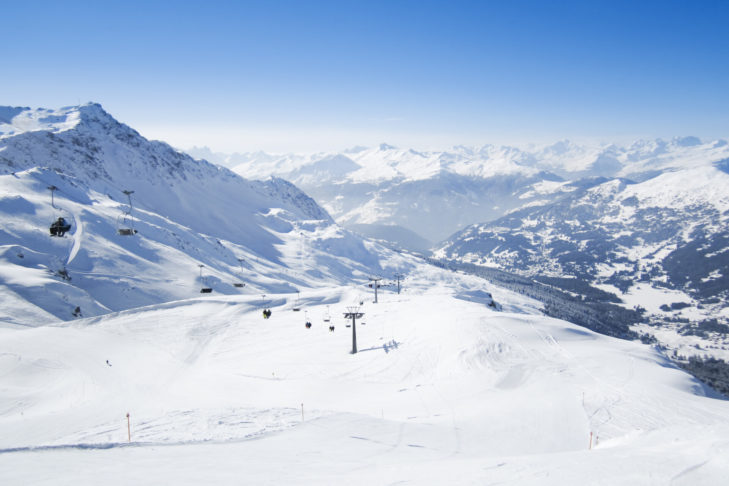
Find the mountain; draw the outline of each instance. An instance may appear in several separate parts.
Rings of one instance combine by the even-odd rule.
[[[678,357],[701,356],[729,357],[729,315],[724,311],[729,300],[726,261],[726,173],[729,167],[729,144],[723,140],[708,141],[689,136],[663,140],[639,140],[624,146],[614,144],[584,145],[565,140],[549,145],[519,148],[488,145],[477,147],[456,146],[446,151],[425,152],[382,145],[370,148],[359,147],[336,154],[287,155],[237,154],[234,170],[242,174],[274,173],[301,186],[341,224],[361,234],[427,255],[429,251],[448,264],[472,263],[517,273],[600,305],[618,305],[644,314],[640,321],[633,315],[619,324],[621,336],[628,324],[676,351]]]
[[[726,306],[729,300],[729,175],[725,162],[720,161],[676,170],[667,170],[642,182],[625,179],[587,179],[567,185],[571,190],[554,202],[522,208],[494,221],[472,225],[453,236],[435,251],[436,257],[448,261],[473,263],[482,266],[499,268],[526,276],[588,298],[616,302],[630,309],[637,308],[645,313],[642,329],[683,354],[707,353],[711,356],[729,357],[729,313]]]
[[[53,110],[0,107],[0,475],[3,484],[377,484],[478,484],[494,482],[529,484],[583,484],[587,476],[605,483],[719,484],[727,475],[729,402],[676,366],[660,347],[641,344],[629,331],[619,340],[543,314],[566,300],[554,292],[545,304],[520,291],[532,282],[523,277],[514,292],[478,277],[437,267],[344,230],[316,202],[291,183],[275,176],[249,181],[224,168],[181,154],[164,143],[148,141],[94,104]],[[563,182],[555,179],[537,186],[555,197],[608,197],[612,181]],[[368,277],[400,274],[397,287],[384,280],[374,303]],[[316,166],[323,175],[348,164],[337,156]],[[64,235],[51,237],[49,228],[61,216],[71,225]],[[652,204],[650,197],[634,190],[634,208]],[[625,182],[611,190],[617,195],[636,185]],[[695,184],[708,201],[710,185]]]
[[[670,140],[637,141],[628,146],[606,145],[581,145],[565,140],[547,146],[522,148],[488,145],[477,147],[456,146],[449,150],[426,152],[399,148],[384,144],[370,148],[359,147],[339,153],[297,154],[275,155],[260,152],[225,156],[218,153],[215,158],[245,177],[261,177],[273,174],[291,181],[304,190],[326,209],[338,223],[372,237],[382,237],[382,226],[391,227],[389,238],[400,247],[422,251],[421,247],[410,246],[413,239],[404,235],[414,233],[433,246],[471,224],[495,220],[514,210],[530,205],[539,205],[554,201],[570,188],[569,183],[597,177],[630,179],[639,183],[668,171],[681,170],[729,159],[729,146],[724,140],[704,142],[695,137],[683,137]]]
[[[146,140],[134,130],[116,120],[96,104],[56,109],[0,108],[0,281],[3,287],[2,321],[17,324],[39,323],[88,316],[191,297],[204,287],[225,295],[295,292],[300,287],[339,284],[380,274],[390,274],[410,265],[395,255],[381,259],[388,251],[338,227],[317,203],[291,183],[272,176],[263,181],[247,181],[231,171],[204,161],[197,161],[163,143]],[[71,223],[71,230],[63,237],[50,237],[49,227],[59,216]],[[121,236],[118,230],[128,230],[135,235]]]

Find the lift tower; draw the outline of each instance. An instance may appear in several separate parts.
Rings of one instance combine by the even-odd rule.
[[[400,287],[400,282],[405,278],[403,274],[398,273],[394,275],[394,277],[397,282],[397,291],[398,295],[400,294],[401,286]]]
[[[345,318],[352,318],[352,349],[351,354],[357,354],[356,333],[356,319],[363,317],[364,313],[360,312],[358,306],[353,306],[351,307],[347,307],[348,311],[344,315]]]
[[[381,278],[376,278],[373,277],[368,279],[372,282],[369,286],[374,288],[375,296],[375,298],[374,303],[378,303],[378,295],[377,290],[380,286],[379,282],[383,279]]]

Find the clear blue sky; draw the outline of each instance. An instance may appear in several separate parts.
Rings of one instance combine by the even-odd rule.
[[[695,135],[705,138],[729,138],[729,1],[459,1],[193,1],[4,2],[0,8],[0,104],[51,108],[93,101],[149,138],[163,139],[181,148],[205,144],[216,150],[334,150],[357,144],[371,145],[382,141],[425,149],[460,144],[548,142],[563,138],[620,141],[641,137]]]

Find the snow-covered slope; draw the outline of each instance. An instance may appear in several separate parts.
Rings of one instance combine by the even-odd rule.
[[[482,484],[501,482],[520,484],[721,484],[729,471],[729,402],[705,396],[701,385],[674,367],[651,347],[598,335],[568,323],[535,315],[537,303],[485,285],[484,281],[423,266],[412,270],[403,293],[381,292],[378,305],[352,287],[318,288],[301,293],[302,312],[290,311],[292,295],[278,296],[266,304],[274,311],[270,320],[260,317],[261,302],[254,296],[222,296],[158,305],[43,328],[0,329],[0,476],[5,484],[290,484]],[[351,354],[352,332],[342,315],[353,305],[365,314],[356,323],[358,354]],[[505,312],[496,312],[485,304],[486,292],[493,292]]]
[[[493,222],[473,225],[454,236],[435,252],[439,258],[501,268],[579,292],[571,282],[580,282],[614,294],[616,300],[629,308],[643,308],[646,312],[646,323],[656,316],[662,326],[642,329],[658,336],[663,343],[677,347],[678,334],[687,336],[680,348],[682,354],[708,354],[729,359],[729,334],[727,306],[729,299],[729,177],[725,164],[719,162],[669,171],[639,183],[623,179],[598,179],[582,185],[553,203],[523,208]],[[695,337],[704,336],[703,343]]]
[[[386,251],[338,227],[314,201],[290,183],[273,177],[262,182],[246,180],[226,169],[179,153],[164,143],[147,141],[131,128],[116,121],[97,104],[53,110],[3,109],[0,115],[0,280],[7,303],[27,301],[27,305],[2,307],[2,322],[39,325],[38,315],[48,320],[88,316],[191,297],[205,287],[222,294],[262,294],[307,286],[326,285],[398,270],[404,261],[389,270],[380,266],[380,253]],[[49,237],[49,225],[61,216],[73,224],[64,238]],[[134,229],[134,236],[119,236],[118,229]],[[131,212],[126,191],[133,191]]]

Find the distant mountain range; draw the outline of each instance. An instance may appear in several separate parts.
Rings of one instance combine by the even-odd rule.
[[[572,187],[568,184],[585,178],[621,178],[640,183],[667,171],[688,169],[729,159],[729,145],[723,140],[704,142],[694,136],[669,140],[637,141],[629,146],[607,145],[586,146],[564,141],[544,147],[519,148],[490,145],[475,147],[457,146],[448,151],[426,152],[398,148],[385,144],[371,148],[357,147],[341,153],[297,154],[276,155],[260,152],[240,154],[216,154],[205,148],[190,149],[189,154],[229,167],[246,178],[267,177],[272,174],[290,181],[313,197],[341,224],[370,236],[387,239],[405,248],[424,252],[472,223],[493,221],[516,209],[553,202]]]

